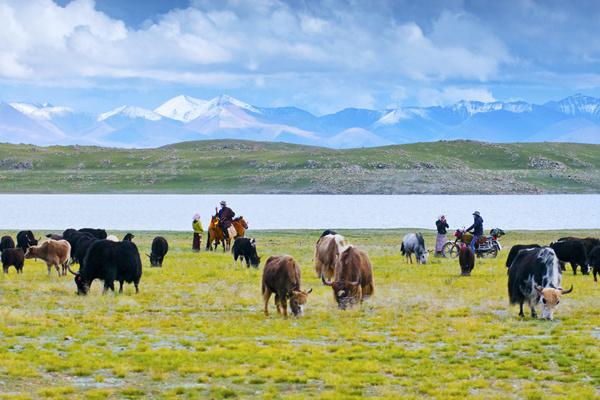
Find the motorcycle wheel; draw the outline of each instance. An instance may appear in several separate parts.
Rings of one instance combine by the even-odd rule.
[[[448,258],[454,258],[458,257],[458,256],[460,249],[459,245],[455,243],[451,242],[446,242],[448,243],[445,243],[442,249],[442,253],[443,257]]]
[[[498,253],[498,248],[494,246],[489,250],[480,254],[484,258],[496,258]]]

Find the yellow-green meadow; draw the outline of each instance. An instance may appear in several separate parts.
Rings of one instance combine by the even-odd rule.
[[[518,317],[518,306],[508,305],[506,266],[507,248],[494,260],[477,260],[471,277],[460,277],[459,261],[429,257],[427,265],[407,264],[400,251],[402,236],[411,230],[338,230],[348,242],[368,252],[374,265],[375,293],[365,304],[347,311],[338,311],[330,288],[323,285],[314,272],[312,257],[320,231],[248,231],[247,235],[255,238],[262,261],[260,269],[234,266],[231,254],[220,251],[193,253],[191,232],[133,232],[145,266],[137,296],[132,285],[126,283],[124,293],[102,294],[102,282],[95,281],[88,296],[77,296],[72,276],[58,277],[55,270],[49,278],[44,261],[26,260],[23,275],[17,275],[13,266],[0,279],[0,399],[242,398],[247,399],[364,398],[551,398],[591,398],[600,396],[600,312],[599,301],[600,285],[591,276],[573,275],[568,265],[563,277],[563,287],[574,285],[574,291],[563,298],[553,321]],[[303,289],[313,288],[303,318],[286,318],[277,314],[271,297],[270,316],[265,318],[260,290],[262,267],[269,255],[290,254],[302,267]],[[600,231],[509,232],[499,240],[505,248],[519,243],[547,244],[563,236],[600,237]],[[162,268],[150,268],[147,256],[153,237],[166,236],[170,247]],[[428,248],[434,245],[434,232],[423,232]]]

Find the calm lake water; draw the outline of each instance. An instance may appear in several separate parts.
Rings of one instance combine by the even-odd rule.
[[[0,195],[0,228],[8,230],[24,229],[61,231],[67,228],[89,227],[121,230],[190,231],[194,213],[200,213],[205,230],[216,207],[222,199],[239,215],[244,216],[251,229],[316,229],[403,228],[435,229],[435,221],[440,214],[445,214],[452,230],[472,223],[472,211],[480,210],[486,230],[496,227],[506,230],[600,229],[600,195],[70,195],[15,195]]]

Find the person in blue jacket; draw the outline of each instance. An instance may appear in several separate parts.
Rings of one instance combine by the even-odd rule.
[[[479,211],[475,211],[473,214],[474,218],[474,223],[470,227],[465,230],[468,232],[472,230],[474,236],[470,244],[470,247],[475,255],[475,245],[478,241],[483,235],[483,219],[481,216]]]

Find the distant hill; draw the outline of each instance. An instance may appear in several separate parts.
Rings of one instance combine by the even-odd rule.
[[[462,101],[447,107],[411,107],[383,110],[373,110],[349,108],[336,113],[318,117],[306,111],[293,107],[268,108],[253,106],[224,95],[208,101],[181,95],[168,101],[153,111],[133,106],[123,106],[99,115],[94,115],[63,107],[55,107],[48,104],[6,103],[0,102],[0,141],[41,145],[93,145],[130,148],[148,148],[186,141],[217,139],[228,139],[281,142],[335,148],[377,147],[385,145],[465,139],[499,143],[522,142],[564,142],[600,144],[600,99],[581,95],[577,95],[540,105],[530,104],[522,101],[505,103],[501,102],[486,103],[471,101]]]
[[[504,144],[460,140],[419,143],[355,149],[334,149],[304,145],[226,139],[185,142],[151,149],[130,149],[89,146],[59,146],[41,147],[29,145],[0,144],[0,193],[218,193],[365,194],[521,194],[544,193],[600,193],[600,145],[565,143],[518,143]]]

